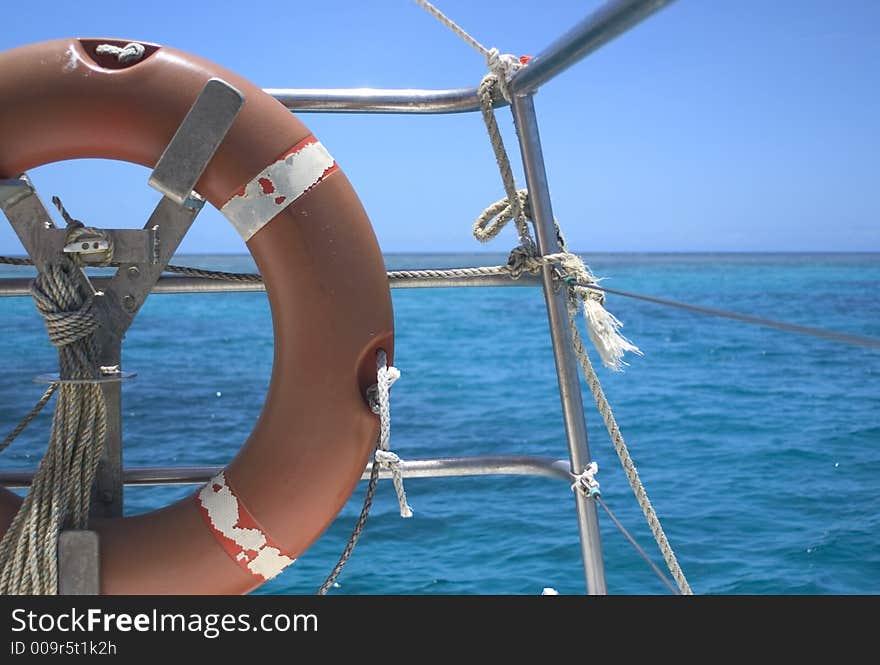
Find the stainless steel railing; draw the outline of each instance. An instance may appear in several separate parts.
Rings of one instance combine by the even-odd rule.
[[[399,463],[404,478],[426,478],[506,475],[547,477],[562,480],[568,483],[573,482],[568,461],[545,457],[503,455],[499,456],[481,456],[404,460]],[[140,467],[126,468],[123,475],[125,484],[134,486],[202,484],[214,477],[224,467],[216,466],[179,466],[175,467]],[[29,486],[35,470],[8,471],[0,471],[0,484],[10,488],[24,488]],[[380,469],[379,479],[391,479],[390,470]],[[368,464],[361,479],[368,480],[372,469],[372,464]]]
[[[399,113],[438,114],[472,112],[480,109],[477,87],[440,90],[416,89],[297,89],[275,88],[265,90],[292,111],[300,112]],[[541,86],[591,53],[675,0],[612,0],[585,18],[568,32],[543,50],[513,77],[510,85],[513,92],[519,95],[531,95]],[[498,101],[499,107],[506,104],[502,101]]]
[[[389,287],[393,289],[403,288],[492,287],[537,287],[541,285],[541,278],[531,275],[525,274],[515,280],[503,275],[449,276],[393,278],[389,280]],[[189,293],[254,292],[265,291],[263,282],[247,282],[186,276],[162,275],[153,289],[151,293]],[[29,296],[32,278],[0,278],[0,297]],[[109,277],[90,278],[91,283],[99,290],[108,282]]]

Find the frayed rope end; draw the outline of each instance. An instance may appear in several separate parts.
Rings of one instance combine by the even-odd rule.
[[[603,305],[594,298],[588,297],[583,300],[585,318],[589,337],[597,350],[605,366],[614,371],[622,371],[623,367],[629,364],[622,360],[625,353],[629,352],[642,356],[643,352],[627,338],[620,334],[619,330],[622,326],[622,322],[605,309]]]

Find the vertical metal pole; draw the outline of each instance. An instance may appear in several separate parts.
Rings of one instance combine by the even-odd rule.
[[[67,530],[60,533],[58,539],[58,595],[98,595],[100,591],[100,544],[97,532],[86,530]]]
[[[581,474],[590,462],[587,432],[582,401],[577,361],[573,350],[565,290],[556,288],[551,266],[543,266],[543,287],[547,309],[572,473]],[[535,227],[538,250],[544,254],[555,253],[561,250],[556,236],[550,196],[532,95],[514,97],[511,107],[519,141]],[[597,510],[594,501],[581,492],[575,492],[580,539],[588,594],[602,595],[607,593]]]
[[[96,518],[119,517],[123,515],[124,482],[123,477],[122,440],[122,382],[114,381],[101,384],[106,406],[106,435],[103,452],[96,471],[91,500],[90,516]],[[121,359],[121,339],[114,331],[102,330],[97,334],[98,352],[101,366],[119,366]]]

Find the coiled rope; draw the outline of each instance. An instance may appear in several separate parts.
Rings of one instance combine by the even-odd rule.
[[[31,412],[4,442],[3,448],[23,429],[55,392],[59,392],[47,450],[34,477],[31,488],[0,543],[0,594],[58,594],[57,561],[57,540],[61,529],[87,527],[92,484],[106,437],[106,405],[100,385],[88,382],[101,377],[94,334],[98,327],[93,291],[79,267],[71,258],[63,257],[60,262],[48,265],[34,280],[32,292],[38,311],[43,315],[51,343],[58,348],[61,382],[49,388]]]

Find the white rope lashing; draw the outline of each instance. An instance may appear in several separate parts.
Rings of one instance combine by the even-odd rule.
[[[387,353],[381,349],[377,353],[377,384],[368,391],[368,397],[372,411],[380,416],[380,432],[374,453],[374,459],[366,492],[360,514],[347,543],[336,564],[316,592],[317,595],[324,595],[336,585],[336,581],[349,560],[366,524],[373,503],[374,495],[381,467],[390,468],[393,479],[402,517],[412,517],[412,511],[407,502],[400,469],[400,458],[389,450],[390,440],[390,387],[400,376],[400,372],[396,368],[387,366]]]
[[[385,351],[380,349],[377,354],[377,404],[374,410],[380,417],[380,434],[378,446],[374,454],[374,463],[390,471],[398,501],[401,517],[406,518],[412,517],[413,513],[411,508],[407,501],[400,465],[401,460],[399,456],[390,450],[390,433],[391,429],[390,406],[390,388],[402,375],[396,367],[387,365],[387,355]]]
[[[127,44],[123,47],[119,47],[111,44],[101,44],[97,46],[95,53],[115,56],[120,64],[127,64],[139,61],[143,56],[145,52],[145,48],[141,43],[132,42]]]

